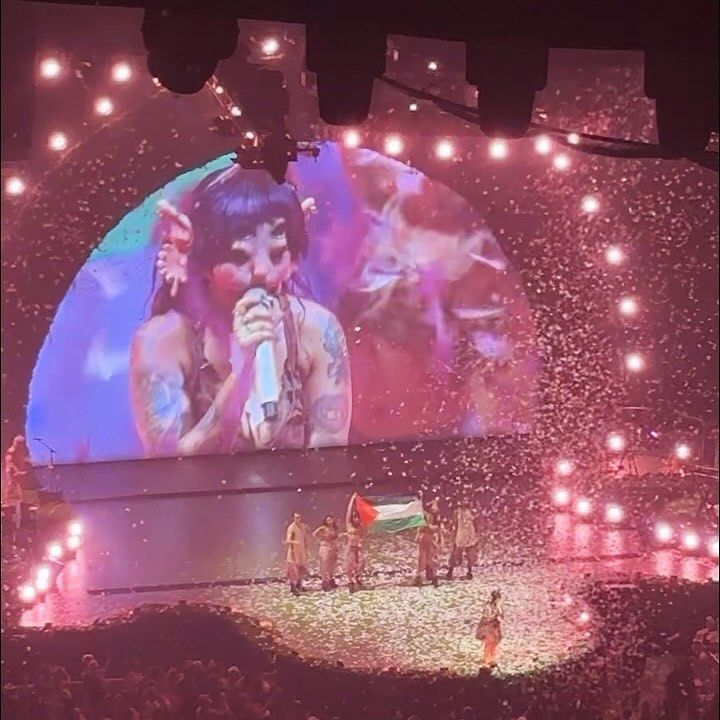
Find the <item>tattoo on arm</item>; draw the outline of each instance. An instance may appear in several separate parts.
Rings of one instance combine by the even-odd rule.
[[[144,431],[148,440],[154,444],[158,442],[162,443],[179,439],[183,432],[190,410],[189,401],[185,394],[183,384],[183,378],[180,374],[166,375],[151,372],[143,376],[140,380],[136,401],[143,404]]]
[[[345,339],[342,330],[334,320],[330,320],[327,324],[324,335],[323,344],[323,348],[329,356],[329,361],[327,367],[327,373],[329,378],[339,385],[348,382],[350,378],[350,370],[348,354]]]
[[[348,399],[345,395],[337,394],[332,395],[322,395],[314,400],[310,409],[312,423],[315,428],[331,433],[338,433],[345,429],[349,414],[349,404]]]

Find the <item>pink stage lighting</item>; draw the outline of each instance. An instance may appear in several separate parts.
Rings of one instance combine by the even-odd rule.
[[[622,522],[624,518],[624,512],[622,508],[618,505],[614,504],[608,504],[605,509],[605,518],[607,522],[615,524]]]
[[[454,157],[455,151],[454,145],[450,141],[446,140],[441,140],[436,144],[435,149],[435,154],[438,159],[443,160],[448,160]]]
[[[233,105],[230,109],[230,114],[231,116],[236,118],[242,116],[242,112],[241,108],[235,105]]]
[[[692,450],[690,446],[686,443],[679,443],[675,448],[674,452],[677,459],[683,461],[689,460],[692,455]]]
[[[625,317],[633,317],[637,315],[639,311],[639,304],[636,298],[628,296],[621,298],[618,303],[618,310],[621,315]]]
[[[584,625],[589,623],[591,618],[590,613],[587,611],[583,611],[579,613],[578,618],[578,623]]]
[[[47,553],[50,558],[58,560],[62,557],[63,553],[63,549],[61,545],[57,542],[53,542],[48,545],[46,549]]]
[[[106,117],[112,114],[114,110],[114,106],[112,102],[109,98],[105,97],[101,97],[96,100],[94,104],[94,109],[96,114],[102,117]]]
[[[611,432],[607,438],[606,444],[608,449],[613,452],[618,453],[623,452],[626,447],[626,442],[625,438],[621,433],[615,432]]]
[[[48,139],[48,146],[51,150],[59,152],[65,150],[69,143],[68,139],[66,134],[62,132],[52,132]]]
[[[279,40],[275,37],[268,37],[262,41],[261,46],[261,53],[267,57],[271,57],[277,55],[280,49],[280,44]]]
[[[83,532],[82,524],[78,521],[71,521],[68,526],[68,534],[72,536],[81,536]]]
[[[559,507],[564,507],[568,505],[570,501],[570,492],[565,488],[556,488],[553,492],[552,498],[555,505]]]
[[[605,258],[607,263],[611,265],[619,265],[623,263],[625,259],[625,254],[622,248],[616,245],[611,245],[606,248],[605,253]]]
[[[343,143],[345,147],[353,149],[359,147],[361,142],[361,138],[360,134],[357,130],[351,129],[347,129],[343,134]]]
[[[589,214],[593,214],[597,213],[600,209],[600,203],[597,197],[589,195],[583,198],[581,202],[581,207],[584,212]]]
[[[34,586],[38,593],[46,593],[50,588],[51,574],[51,570],[47,565],[42,565],[37,568],[35,575],[35,582]]]
[[[625,357],[625,366],[628,371],[634,373],[641,372],[645,367],[645,361],[642,355],[637,352],[630,352]]]
[[[686,530],[682,535],[682,546],[686,551],[693,552],[699,548],[700,544],[700,537],[695,531],[691,530]]]
[[[126,62],[116,62],[111,69],[111,76],[114,82],[119,83],[127,83],[132,77],[132,67]]]
[[[585,498],[580,498],[576,501],[574,509],[576,514],[582,517],[587,517],[592,511],[592,504],[589,499]]]
[[[542,155],[546,155],[550,153],[552,149],[552,141],[550,137],[546,135],[540,135],[535,138],[534,147],[537,152]]]
[[[396,156],[403,152],[404,144],[402,140],[399,136],[395,135],[391,135],[385,138],[384,147],[385,153],[391,156]]]
[[[411,102],[408,107],[411,113],[412,112],[417,112],[419,108],[419,106],[417,102]]]
[[[714,537],[709,540],[707,545],[708,553],[710,556],[716,559],[720,556],[720,543],[718,538]]]
[[[9,195],[15,197],[22,195],[26,189],[26,185],[23,179],[18,176],[10,176],[5,183],[5,192]]]
[[[666,522],[661,521],[655,524],[655,537],[658,542],[665,544],[672,541],[674,534],[672,526]]]
[[[427,64],[427,69],[432,72],[438,71],[439,67],[439,66],[438,62],[433,60],[434,61],[429,61]]]
[[[570,166],[571,162],[569,156],[565,154],[559,154],[554,157],[552,162],[553,166],[556,170],[562,171],[567,170]]]
[[[503,159],[507,157],[508,153],[508,146],[505,141],[496,139],[491,142],[489,146],[489,154],[492,159]]]
[[[569,144],[574,145],[579,145],[581,141],[581,138],[579,134],[575,132],[572,132],[567,135],[567,140]]]
[[[574,471],[574,465],[572,461],[568,459],[561,459],[556,462],[555,467],[555,471],[557,475],[565,477],[569,476]]]
[[[50,80],[57,79],[62,74],[63,66],[59,59],[54,57],[46,57],[39,63],[39,74],[42,79]]]
[[[80,536],[76,535],[70,535],[66,540],[66,546],[69,551],[73,552],[78,550],[81,544],[81,540]]]
[[[38,594],[34,586],[30,585],[23,585],[18,590],[18,594],[20,599],[23,603],[30,604],[34,603],[36,601]]]

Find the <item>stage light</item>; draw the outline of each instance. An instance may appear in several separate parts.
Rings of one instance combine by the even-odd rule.
[[[409,104],[409,108],[410,112],[417,112],[419,108],[419,106],[417,102],[412,102]]]
[[[628,371],[634,373],[641,372],[645,367],[645,361],[642,355],[636,352],[630,352],[625,357],[625,366]]]
[[[580,612],[577,619],[578,623],[584,625],[590,622],[591,618],[590,613],[587,611],[583,611],[581,612]]]
[[[562,171],[567,170],[570,166],[571,162],[569,156],[565,154],[557,154],[553,159],[553,167],[557,170]]]
[[[345,147],[352,149],[359,147],[361,142],[361,138],[360,134],[357,130],[353,129],[347,129],[343,134],[343,143]]]
[[[655,537],[657,541],[664,544],[669,543],[673,539],[674,533],[672,526],[666,522],[661,521],[656,523],[654,531]]]
[[[18,176],[10,176],[5,183],[5,191],[7,195],[14,196],[20,196],[26,191],[26,183]]]
[[[452,158],[455,154],[455,150],[454,146],[450,141],[446,140],[441,140],[436,144],[435,149],[435,154],[438,159],[444,160],[448,160]]]
[[[40,593],[45,593],[50,589],[51,575],[51,570],[47,565],[43,565],[38,567],[35,574],[35,579],[34,588]]]
[[[119,83],[124,83],[129,81],[132,77],[132,67],[126,62],[116,62],[111,69],[111,76],[114,82]]]
[[[585,213],[589,214],[593,214],[597,213],[600,209],[600,203],[597,197],[589,195],[583,198],[581,202],[581,208]]]
[[[81,544],[81,537],[76,535],[72,535],[67,538],[66,542],[66,546],[69,551],[73,552],[78,550]]]
[[[568,505],[570,501],[570,492],[565,488],[556,488],[553,492],[552,498],[555,505],[559,507],[564,507]]]
[[[489,145],[489,153],[491,158],[496,159],[503,159],[507,157],[508,153],[508,147],[507,143],[501,140],[493,140]]]
[[[692,450],[690,446],[686,443],[680,443],[676,445],[674,452],[677,460],[685,461],[689,459],[692,455]]]
[[[691,552],[695,551],[699,548],[700,544],[700,537],[695,531],[691,530],[686,530],[682,535],[682,547],[686,550]]]
[[[707,547],[708,554],[712,557],[717,559],[720,555],[720,544],[719,539],[717,537],[709,539]]]
[[[114,109],[113,102],[109,98],[105,97],[101,97],[96,100],[94,106],[95,113],[100,116],[105,117],[111,115]]]
[[[625,259],[625,254],[622,248],[616,245],[611,245],[606,248],[605,253],[605,258],[608,263],[612,265],[619,265],[623,263]]]
[[[608,435],[606,444],[608,449],[615,453],[619,453],[624,451],[626,446],[626,442],[625,438],[621,433],[613,432]]]
[[[18,593],[20,599],[23,603],[30,604],[34,603],[36,601],[38,594],[36,589],[31,585],[24,585],[19,588]]]
[[[268,57],[274,56],[279,52],[280,48],[280,43],[278,39],[274,37],[268,37],[262,41],[261,46],[261,50],[262,54]]]
[[[628,317],[633,317],[637,315],[639,311],[639,302],[633,297],[627,296],[621,298],[618,303],[618,309],[621,315]]]
[[[550,137],[546,135],[540,135],[535,138],[534,145],[535,151],[542,155],[545,155],[550,153],[552,149],[552,141]]]
[[[62,132],[52,132],[48,139],[48,146],[51,150],[56,151],[62,151],[66,149],[68,145],[68,139],[66,134]]]
[[[49,544],[46,548],[47,553],[49,557],[56,560],[61,558],[63,554],[63,549],[61,545],[57,541]]]
[[[244,138],[251,141],[256,139],[256,133],[252,131],[245,131],[243,135]]]
[[[72,536],[81,536],[83,532],[83,528],[82,524],[78,521],[71,521],[68,526],[68,534]]]
[[[384,149],[385,153],[391,156],[396,156],[400,154],[403,150],[404,144],[402,140],[399,136],[395,135],[390,135],[385,139],[384,144]]]
[[[230,113],[232,117],[237,117],[235,118],[242,116],[242,112],[241,108],[235,105],[233,105],[230,109]]]
[[[427,64],[427,68],[430,72],[434,72],[438,70],[439,66],[438,62],[436,61],[429,61]]]
[[[592,504],[590,500],[586,498],[579,498],[576,502],[574,507],[575,513],[583,517],[586,517],[591,514],[592,510]]]
[[[574,465],[572,461],[568,459],[561,459],[556,462],[555,467],[555,471],[557,475],[562,476],[568,476],[572,473],[574,469]]]
[[[574,603],[574,599],[569,594],[565,594],[563,597],[563,604],[568,607],[572,605]]]
[[[222,95],[225,91],[224,87],[220,85],[216,85],[214,88],[214,92],[219,95]]]
[[[579,145],[581,141],[581,138],[579,134],[575,132],[572,132],[567,135],[567,142],[572,145]]]
[[[48,80],[56,79],[62,74],[63,66],[59,59],[52,57],[46,57],[39,63],[39,73],[41,78]]]
[[[622,522],[625,515],[623,509],[619,505],[613,504],[608,504],[605,509],[605,520],[610,523],[616,524]]]

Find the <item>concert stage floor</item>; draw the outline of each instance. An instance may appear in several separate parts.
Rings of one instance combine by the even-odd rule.
[[[321,592],[317,578],[311,578],[305,595],[293,598],[282,581],[284,570],[284,528],[292,511],[298,510],[313,529],[327,513],[343,516],[350,488],[315,487],[291,491],[266,488],[259,491],[111,500],[107,498],[77,503],[76,510],[85,530],[83,548],[59,577],[58,588],[40,605],[23,615],[25,626],[57,625],[82,626],[129,611],[145,603],[208,602],[234,607],[273,625],[285,646],[307,657],[338,661],[359,670],[391,666],[411,670],[437,670],[444,667],[461,674],[476,672],[479,648],[472,634],[482,605],[492,588],[502,589],[507,610],[499,670],[510,675],[523,673],[577,656],[593,647],[597,623],[578,621],[586,606],[582,595],[592,581],[631,582],[635,574],[683,577],[692,581],[717,580],[717,565],[705,559],[684,557],[671,551],[649,552],[632,529],[606,529],[576,522],[568,515],[527,511],[526,523],[516,521],[525,500],[516,497],[513,513],[487,512],[482,523],[483,549],[474,580],[443,581],[439,588],[411,586],[416,552],[412,534],[371,537],[368,542],[368,589],[352,595],[343,587],[332,593]],[[311,571],[317,570],[317,552],[311,548]],[[383,492],[406,490],[406,486],[383,486]]]

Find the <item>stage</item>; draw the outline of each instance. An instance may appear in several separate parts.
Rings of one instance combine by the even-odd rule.
[[[292,511],[300,512],[312,531],[328,512],[342,518],[353,486],[314,486],[217,489],[158,494],[150,493],[116,499],[106,496],[78,500],[74,507],[84,529],[84,541],[76,559],[67,565],[46,601],[23,614],[23,626],[84,626],[128,612],[146,603],[207,602],[239,610],[271,627],[281,646],[309,659],[340,662],[359,671],[393,667],[405,671],[437,671],[443,668],[460,675],[477,673],[479,646],[473,635],[481,607],[492,589],[502,589],[506,610],[498,672],[509,675],[523,674],[574,659],[594,649],[602,621],[585,600],[588,588],[597,581],[630,584],[639,576],[675,576],[696,582],[718,579],[718,565],[702,557],[685,557],[671,550],[654,551],[645,547],[639,534],[631,528],[609,528],[576,521],[570,514],[556,513],[539,501],[542,492],[528,485],[523,492],[508,493],[488,487],[480,497],[481,554],[473,579],[447,581],[443,570],[439,588],[412,586],[416,553],[413,532],[370,537],[367,544],[368,574],[366,589],[350,595],[340,575],[338,591],[322,592],[317,574],[317,545],[310,545],[310,578],[303,596],[292,597],[284,581],[284,530]],[[411,491],[413,482],[382,482],[382,493]]]

